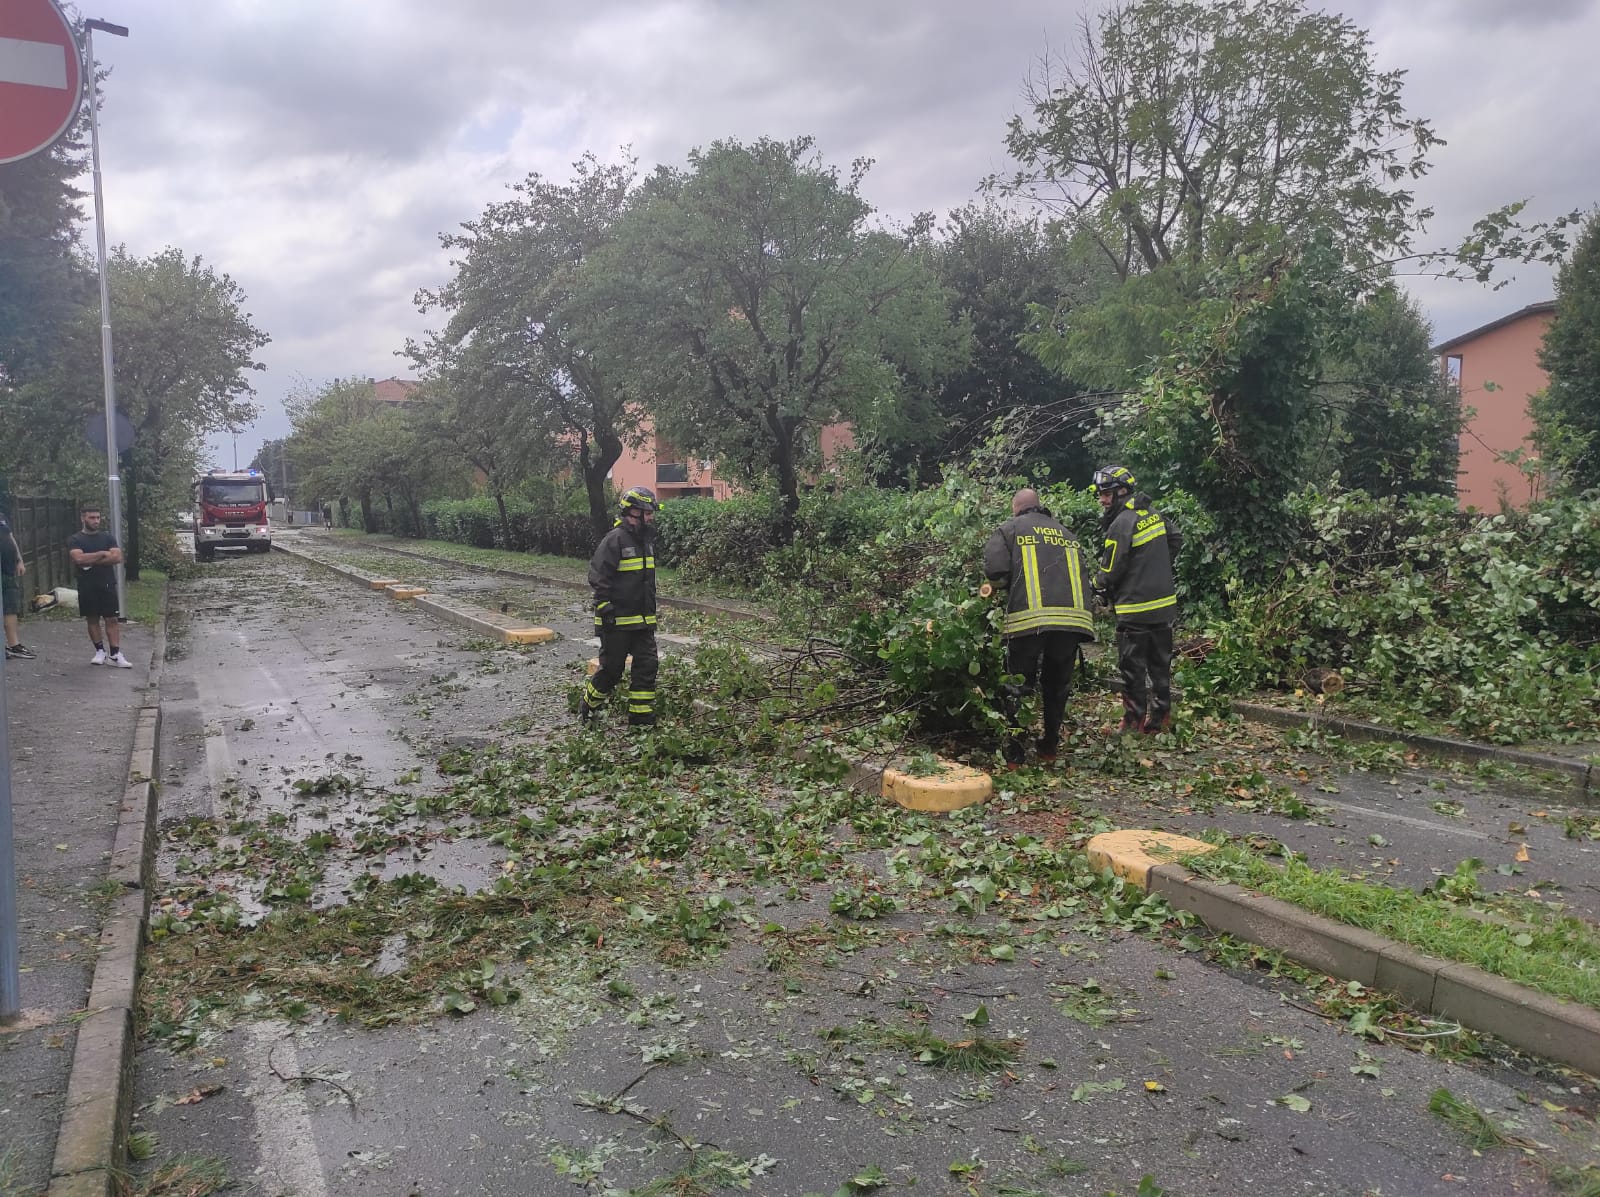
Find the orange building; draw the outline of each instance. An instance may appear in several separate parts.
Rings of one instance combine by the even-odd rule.
[[[716,476],[714,461],[692,459],[672,445],[666,437],[651,430],[647,422],[643,438],[637,447],[627,446],[611,472],[612,484],[618,495],[635,486],[649,487],[663,500],[690,497],[702,497],[720,500],[728,498],[738,490],[734,484]],[[852,446],[853,434],[850,425],[824,426],[818,438],[824,462],[831,462],[839,452]]]
[[[415,392],[421,384],[416,381],[391,377],[383,380],[367,379],[373,388],[373,398],[376,402],[395,407],[405,407],[413,398]]]
[[[1538,363],[1538,353],[1555,311],[1554,300],[1530,305],[1434,347],[1444,373],[1458,388],[1463,408],[1472,412],[1462,433],[1457,496],[1462,509],[1497,510],[1503,506],[1523,506],[1540,496],[1540,476],[1529,477],[1502,456],[1517,449],[1532,455],[1533,423],[1527,400],[1546,386],[1549,379]]]

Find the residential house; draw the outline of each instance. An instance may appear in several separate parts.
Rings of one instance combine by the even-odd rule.
[[[414,392],[421,386],[417,381],[400,379],[392,377],[384,380],[368,379],[373,389],[373,398],[376,402],[393,407],[404,407],[412,400]]]
[[[1549,379],[1537,361],[1545,333],[1554,318],[1555,301],[1544,301],[1529,305],[1434,347],[1445,375],[1457,386],[1463,407],[1471,412],[1462,434],[1457,490],[1458,503],[1463,509],[1498,510],[1502,505],[1522,506],[1539,497],[1540,476],[1527,474],[1504,458],[1516,449],[1531,455],[1533,423],[1527,400],[1545,387]]]
[[[627,447],[611,472],[612,485],[619,494],[634,486],[650,487],[662,500],[690,497],[702,497],[723,501],[737,491],[736,485],[716,475],[714,461],[693,459],[674,447],[666,437],[651,430],[648,425],[638,447]],[[837,454],[853,445],[853,432],[848,424],[825,426],[818,435],[823,461],[832,461]]]

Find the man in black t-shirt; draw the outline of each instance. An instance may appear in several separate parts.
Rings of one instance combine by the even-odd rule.
[[[4,513],[0,511],[0,613],[3,613],[4,651],[5,659],[33,659],[38,654],[19,642],[18,622],[23,606],[22,579],[26,569],[19,548]]]
[[[80,612],[86,617],[88,634],[96,650],[90,664],[127,668],[134,666],[120,651],[119,607],[115,566],[122,562],[122,553],[113,534],[101,530],[101,513],[97,506],[87,506],[82,513],[82,530],[68,539],[69,556],[77,570]]]

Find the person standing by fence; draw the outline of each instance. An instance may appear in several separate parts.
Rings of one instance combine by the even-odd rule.
[[[0,604],[3,608],[4,652],[6,660],[36,658],[37,653],[20,642],[18,626],[23,606],[23,593],[22,578],[26,571],[26,565],[4,511],[0,509]]]

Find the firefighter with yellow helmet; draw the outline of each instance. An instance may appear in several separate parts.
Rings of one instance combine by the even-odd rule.
[[[579,718],[592,723],[623,675],[628,658],[632,658],[628,694],[628,722],[630,726],[652,726],[656,721],[655,692],[659,661],[656,639],[656,591],[653,524],[660,505],[655,493],[644,487],[631,487],[621,498],[617,525],[603,537],[589,564],[588,581],[593,593],[595,630],[600,642],[599,667],[584,689]]]
[[[1095,588],[1114,615],[1124,711],[1119,731],[1160,734],[1171,726],[1171,675],[1173,655],[1173,628],[1178,612],[1173,563],[1182,545],[1182,535],[1154,509],[1150,496],[1138,491],[1134,475],[1122,465],[1106,465],[1094,473],[1093,484],[1103,511],[1101,569]]]

